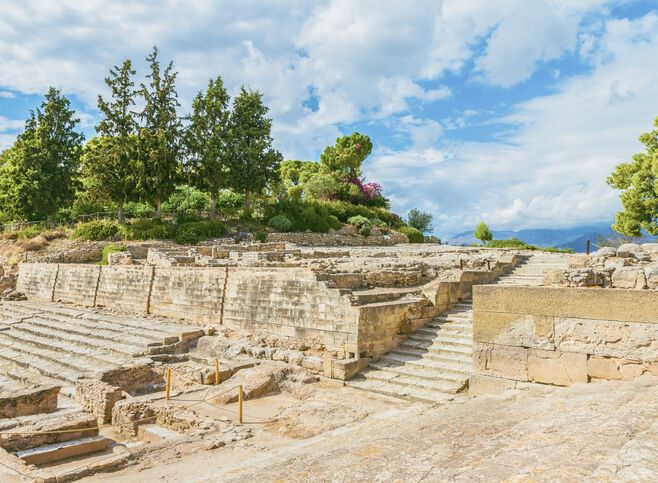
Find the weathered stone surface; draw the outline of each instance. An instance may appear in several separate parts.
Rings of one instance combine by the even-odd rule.
[[[630,380],[647,373],[651,374],[658,375],[658,363],[653,361],[651,362],[641,362],[624,359],[596,356],[589,356],[588,363],[588,373],[591,378],[605,380]]]
[[[60,386],[45,387],[41,386],[34,388],[27,388],[9,391],[0,391],[0,419],[7,418],[12,418],[42,413],[49,413],[54,412],[57,408],[57,402]]]
[[[572,353],[557,351],[549,351],[537,349],[533,349],[529,351],[527,363],[528,365],[528,381],[564,386],[568,386],[577,383],[584,383],[588,382],[587,360],[587,354]]]
[[[625,288],[632,289],[639,288],[637,289],[645,288],[646,284],[646,280],[643,269],[640,267],[630,266],[628,267],[620,267],[615,270],[612,275],[612,286],[616,288]]]
[[[555,345],[558,350],[572,352],[644,361],[654,360],[658,351],[658,324],[652,323],[636,323],[590,319],[570,318],[555,318]]]
[[[469,385],[468,393],[470,396],[474,396],[486,394],[497,394],[507,390],[516,388],[517,381],[478,374],[474,374],[469,379]]]
[[[631,257],[635,252],[642,251],[642,247],[640,245],[632,243],[626,243],[628,244],[623,244],[617,248],[616,256],[626,258]]]
[[[548,316],[523,315],[494,312],[476,311],[474,317],[473,340],[479,342],[509,346],[528,347],[547,349],[554,349],[553,334],[553,318]]]
[[[528,349],[520,347],[514,347],[481,343],[474,342],[474,369],[476,373],[497,377],[522,381],[528,381]]]
[[[101,423],[110,423],[112,418],[112,411],[114,404],[123,398],[123,390],[119,387],[113,386],[102,381],[94,380],[81,380],[76,383],[76,397],[84,409],[95,415]]]
[[[648,288],[654,290],[658,289],[658,264],[652,264],[644,267],[644,271],[646,279],[646,283]]]
[[[130,251],[125,251],[121,252],[114,252],[108,254],[108,265],[112,266],[113,265],[133,265],[133,260],[132,255]]]

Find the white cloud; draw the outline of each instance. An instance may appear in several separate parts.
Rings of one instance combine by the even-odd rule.
[[[0,98],[11,99],[15,98],[16,96],[12,92],[8,91],[4,91],[0,90]]]
[[[637,137],[650,129],[658,111],[649,100],[658,98],[658,72],[654,67],[654,59],[658,57],[658,15],[650,14],[638,20],[610,20],[600,41],[601,48],[597,52],[593,72],[568,79],[555,94],[532,99],[515,106],[511,115],[499,121],[518,125],[518,131],[499,142],[469,142],[444,144],[442,148],[422,151],[414,149],[378,154],[368,168],[368,174],[381,180],[388,189],[409,196],[399,196],[399,210],[404,212],[422,200],[432,200],[436,205],[437,231],[443,235],[470,228],[482,218],[499,229],[574,225],[597,221],[611,220],[619,205],[618,194],[607,186],[605,180],[618,163],[630,160],[633,153],[644,150]]]

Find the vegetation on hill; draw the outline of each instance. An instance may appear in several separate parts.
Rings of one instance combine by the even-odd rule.
[[[368,135],[357,133],[341,137],[323,151],[318,161],[284,160],[273,144],[272,125],[261,93],[243,88],[231,99],[219,75],[194,97],[191,112],[182,118],[178,114],[177,73],[172,62],[162,65],[156,46],[147,57],[148,71],[143,82],[138,82],[130,59],[111,69],[106,79],[109,95],[98,97],[99,120],[95,136],[85,144],[69,101],[58,89],[50,88],[40,108],[31,114],[14,145],[0,154],[0,224],[40,222],[30,229],[36,233],[56,224],[76,225],[72,237],[81,240],[139,240],[167,238],[188,244],[225,234],[229,228],[255,233],[262,239],[268,230],[326,232],[339,229],[345,224],[352,224],[366,237],[375,230],[402,229],[413,242],[422,241],[422,233],[431,230],[432,215],[412,209],[408,225],[391,211],[381,185],[363,177],[362,166],[374,147]]]

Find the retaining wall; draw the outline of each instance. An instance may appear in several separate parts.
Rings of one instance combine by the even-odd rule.
[[[520,382],[532,382],[565,386],[599,380],[630,379],[647,372],[658,374],[658,293],[654,291],[643,291],[619,289],[526,287],[490,286],[474,287],[474,373],[470,386],[474,393],[493,392],[516,386]]]

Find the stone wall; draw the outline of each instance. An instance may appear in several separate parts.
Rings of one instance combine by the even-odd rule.
[[[299,233],[268,233],[267,238],[268,242],[285,242],[303,246],[389,246],[408,243],[408,238],[402,234],[392,230],[387,233],[380,233],[378,229],[373,228],[373,233],[369,236],[365,237],[357,233],[348,234],[343,232],[323,233],[313,233],[309,232]]]
[[[54,301],[68,303],[72,303],[85,306],[95,306],[96,292],[101,267],[97,265],[71,264],[62,264],[59,267],[53,295]]]
[[[359,309],[350,304],[349,298],[341,296],[339,290],[328,288],[325,284],[318,281],[316,275],[309,270],[280,268],[228,268],[223,322],[227,327],[245,329],[252,332],[294,338],[324,345],[330,350],[358,353],[357,340]]]
[[[96,306],[115,308],[133,313],[148,312],[150,293],[154,269],[148,266],[108,266],[102,268],[99,279],[96,300]]]
[[[52,301],[59,265],[55,264],[35,263],[24,263],[20,265],[17,283],[17,290],[25,294],[33,300],[46,301]]]
[[[171,268],[159,268],[154,271],[150,303],[150,313],[166,317],[181,318],[181,314],[188,314],[185,318],[199,324],[213,323],[220,320],[221,316],[224,286],[226,282],[227,268],[198,268],[192,269],[181,267],[173,267]]]
[[[582,288],[508,287],[489,286],[474,287],[474,375],[471,380],[471,390],[475,393],[514,387],[520,382],[532,382],[564,386],[604,379],[629,379],[647,372],[658,374],[658,292],[651,291],[586,289]]]

